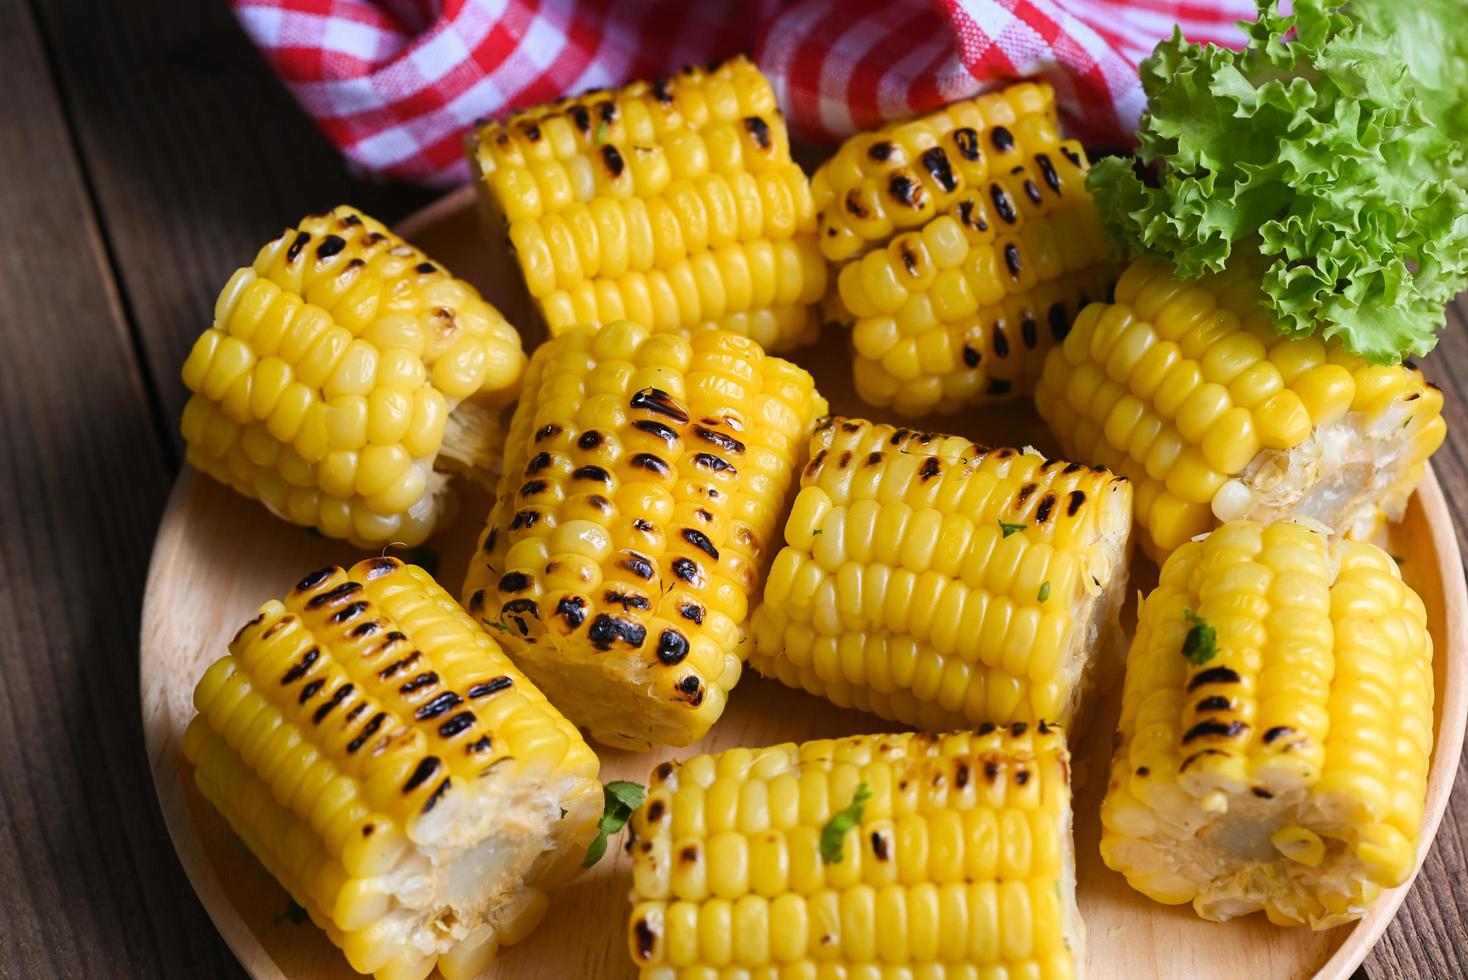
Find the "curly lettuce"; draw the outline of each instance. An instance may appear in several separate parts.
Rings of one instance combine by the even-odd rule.
[[[1178,31],[1141,64],[1140,74],[1149,103],[1140,125],[1138,160],[1155,173],[1155,185],[1142,181],[1133,159],[1105,158],[1094,167],[1089,180],[1109,234],[1131,255],[1167,260],[1184,279],[1222,269],[1235,254],[1260,265],[1263,289],[1280,330],[1288,336],[1320,332],[1376,364],[1430,351],[1445,320],[1445,304],[1468,283],[1468,41],[1463,0],[1356,0],[1343,6],[1323,0],[1295,0],[1292,13],[1279,13],[1273,0],[1261,0],[1259,20],[1246,26],[1250,42],[1242,51],[1188,43]]]

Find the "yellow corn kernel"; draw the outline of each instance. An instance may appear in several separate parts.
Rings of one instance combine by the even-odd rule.
[[[768,83],[742,55],[710,69],[690,69],[653,83],[634,82],[613,93],[599,92],[517,112],[480,128],[468,149],[492,228],[503,227],[531,295],[552,336],[572,327],[632,318],[664,330],[688,333],[713,325],[734,332],[758,331],[763,344],[780,350],[813,341],[819,320],[787,311],[791,305],[811,306],[826,293],[826,269],[815,240],[815,206],[804,174],[790,158],[789,140]],[[785,265],[777,272],[754,250],[775,244]],[[792,279],[789,259],[809,253],[800,266]]]
[[[1413,871],[1433,732],[1432,644],[1422,602],[1402,580],[1395,561],[1375,545],[1329,537],[1317,524],[1232,521],[1175,550],[1161,569],[1158,587],[1143,601],[1136,638],[1128,655],[1117,746],[1102,815],[1102,857],[1141,892],[1168,904],[1190,902],[1203,918],[1220,920],[1262,909],[1276,924],[1328,928],[1364,915],[1381,890],[1403,883]]]
[[[991,451],[964,440],[832,416],[818,425],[785,532],[785,546],[775,558],[751,624],[750,666],[789,685],[901,722],[938,731],[991,722],[1071,721],[1088,681],[1092,650],[1108,647],[1124,592],[1131,503],[1130,484],[1104,471],[1008,449]]]
[[[1029,393],[1038,379],[1046,353],[1065,335],[1082,306],[1107,294],[1115,277],[1085,180],[1088,164],[1079,144],[1058,139],[1051,88],[1025,83],[849,139],[812,179],[811,192],[819,211],[819,243],[828,260],[841,264],[837,276],[838,319],[851,324],[857,339],[853,375],[860,398],[906,415],[947,412]],[[864,335],[881,334],[892,318],[915,342],[902,350],[869,342]]]
[[[454,469],[485,482],[495,467],[499,434],[494,409],[515,396],[525,360],[517,333],[479,294],[363,213],[342,205],[328,214],[310,216],[261,249],[252,266],[236,271],[218,296],[214,324],[199,337],[183,368],[184,383],[192,393],[182,428],[193,465],[263,503],[283,518],[365,546],[422,543],[453,498],[445,472]],[[320,492],[287,496],[286,485]],[[234,438],[242,426],[249,439]]]
[[[1438,392],[1409,365],[1371,366],[1345,352],[1336,341],[1278,336],[1260,305],[1260,292],[1244,265],[1186,284],[1163,267],[1136,261],[1119,277],[1113,304],[1095,304],[1079,317],[1061,345],[1047,356],[1035,394],[1036,406],[1068,453],[1100,462],[1136,483],[1137,518],[1145,551],[1158,559],[1222,521],[1307,516],[1353,537],[1369,536],[1384,519],[1399,519],[1430,455],[1445,436]]]
[[[353,969],[380,977],[424,976],[437,965],[446,978],[484,968],[499,946],[521,941],[545,913],[545,890],[568,877],[581,861],[603,807],[597,759],[578,733],[426,572],[391,558],[373,558],[346,570],[329,568],[307,575],[283,601],[268,600],[199,681],[193,698],[198,714],[185,731],[183,748],[200,789],[257,857],[345,954]]]
[[[944,735],[870,735],[700,756],[655,770],[647,802],[634,816],[633,906],[628,929],[628,951],[644,979],[701,980],[728,975],[768,977],[1074,977],[1079,969],[1080,923],[1075,903],[1069,823],[1068,754],[1060,728],[1020,725]],[[839,854],[823,851],[822,829],[852,804],[860,788],[863,802],[841,839]]]
[[[524,394],[509,427],[505,472],[462,593],[470,612],[499,632],[523,669],[546,686],[575,721],[606,744],[643,748],[653,744],[686,744],[700,737],[718,716],[742,668],[742,630],[795,469],[803,460],[804,440],[825,406],[805,371],[769,356],[747,337],[709,328],[686,338],[623,322],[568,331],[537,349],[528,369]]]

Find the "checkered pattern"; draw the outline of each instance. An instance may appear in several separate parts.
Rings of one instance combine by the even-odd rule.
[[[475,120],[592,87],[606,86],[754,49],[797,133],[812,139],[832,139],[878,122],[926,110],[1010,78],[1040,77],[1055,86],[1074,133],[1093,144],[1127,144],[1144,102],[1134,66],[1176,22],[1191,39],[1238,45],[1244,38],[1233,22],[1255,14],[1251,0],[695,0],[230,0],[237,17],[311,115],[354,165],[364,171],[428,183],[451,184],[467,176],[461,140]]]

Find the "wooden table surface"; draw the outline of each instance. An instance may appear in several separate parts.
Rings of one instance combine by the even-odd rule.
[[[228,274],[295,218],[347,200],[392,223],[433,198],[431,192],[356,180],[268,71],[219,0],[132,0],[127,10],[104,16],[90,0],[0,0],[0,422],[0,803],[0,977],[230,977],[242,974],[185,880],[161,821],[141,740],[137,668],[139,607],[154,531],[181,456],[176,422],[183,403],[179,367]],[[1418,883],[1364,969],[1369,978],[1468,977],[1468,787],[1463,779]],[[1435,461],[1463,542],[1468,520],[1468,379],[1464,300],[1459,301],[1439,349],[1423,366],[1446,390],[1451,436]]]

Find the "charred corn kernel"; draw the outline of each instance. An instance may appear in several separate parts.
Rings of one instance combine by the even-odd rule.
[[[1070,828],[1069,757],[1060,728],[1018,725],[938,736],[922,734],[873,735],[723,752],[657,767],[645,803],[633,818],[633,907],[628,930],[629,953],[646,980],[699,980],[719,976],[798,977],[1075,977],[1083,955]],[[822,852],[823,827],[852,804],[861,786],[866,800],[842,837],[839,855]]]
[[[717,718],[742,669],[744,620],[773,550],[771,543],[814,422],[827,408],[806,371],[765,353],[749,338],[711,329],[686,338],[620,322],[569,331],[541,346],[531,359],[523,395],[509,428],[504,476],[464,587],[464,603],[473,615],[496,630],[517,661],[576,723],[605,744],[644,749],[653,744],[684,745],[700,737]]]
[[[1029,393],[1040,375],[1045,354],[1066,334],[1075,315],[1090,299],[1106,296],[1115,277],[1085,180],[1088,164],[1080,145],[1060,138],[1050,86],[1024,83],[968,101],[955,103],[926,116],[850,137],[812,179],[821,251],[840,268],[836,276],[837,318],[851,323],[855,348],[854,377],[863,401],[908,415],[948,411]]]
[[[991,450],[963,439],[834,417],[818,424],[793,509],[785,525],[785,546],[775,558],[751,626],[750,664],[761,673],[848,706],[935,731],[970,728],[981,722],[1070,721],[1101,650],[1119,648],[1118,615],[1125,593],[1131,507],[1131,485],[1105,471],[1009,449]]]
[[[1234,521],[1176,549],[1163,566],[1158,587],[1145,600],[1126,668],[1120,731],[1103,809],[1102,855],[1134,888],[1166,904],[1192,903],[1199,916],[1217,921],[1263,909],[1272,922],[1327,928],[1363,915],[1380,891],[1405,882],[1415,865],[1433,731],[1432,643],[1422,600],[1402,581],[1395,559],[1372,544],[1334,538],[1321,524],[1289,521],[1268,524]]]
[[[447,475],[457,471],[488,485],[493,481],[502,434],[496,410],[516,393],[525,361],[518,334],[478,293],[361,212],[344,205],[327,214],[309,216],[262,249],[251,266],[235,271],[217,299],[213,324],[197,340],[181,371],[191,395],[180,424],[192,465],[264,504],[280,517],[365,546],[421,543],[453,501]],[[316,492],[289,500],[286,484]]]
[[[1373,366],[1351,356],[1335,341],[1281,338],[1261,304],[1259,287],[1244,265],[1192,282],[1179,282],[1162,266],[1137,261],[1122,274],[1112,303],[1087,306],[1060,347],[1049,353],[1034,399],[1067,454],[1104,464],[1134,480],[1143,548],[1159,560],[1190,539],[1228,520],[1308,517],[1355,538],[1370,535],[1384,519],[1397,520],[1445,434],[1441,393],[1410,365]]]
[[[580,864],[603,810],[597,759],[580,735],[475,622],[423,570],[391,558],[372,558],[347,571],[331,567],[305,576],[283,601],[268,600],[200,680],[193,696],[198,713],[186,730],[183,747],[202,792],[258,858],[346,955],[354,969],[380,977],[425,976],[436,967],[449,980],[478,976],[498,947],[522,940],[545,913],[545,890],[570,876]]]
[[[635,82],[614,93],[598,92],[514,113],[504,121],[485,124],[470,142],[469,154],[478,176],[489,227],[504,235],[550,333],[631,318],[662,330],[689,332],[713,327],[756,337],[765,348],[784,349],[814,340],[820,320],[812,308],[827,292],[827,268],[816,241],[814,205],[805,175],[790,157],[788,137],[769,84],[747,58],[738,57],[708,69],[692,69],[651,83]]]

